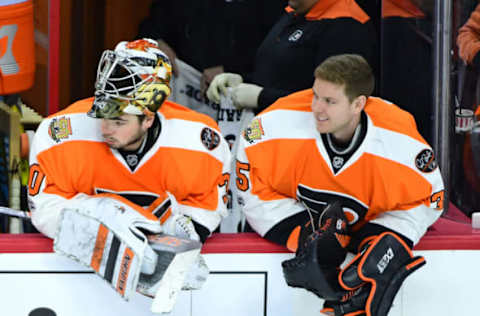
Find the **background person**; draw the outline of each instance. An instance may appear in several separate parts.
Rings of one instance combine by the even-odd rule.
[[[175,61],[177,57],[202,73],[201,84],[201,93],[204,94],[214,76],[225,71],[239,73],[248,78],[252,71],[255,51],[281,12],[287,1],[271,0],[258,1],[254,0],[180,0],[174,1],[154,0],[151,5],[150,14],[139,26],[139,37],[147,37],[157,39],[160,47],[168,56],[172,62],[174,75],[178,75]]]
[[[252,108],[257,114],[279,98],[293,92],[309,88],[313,85],[312,71],[327,57],[343,53],[355,53],[363,56],[373,65],[377,65],[377,51],[376,34],[369,16],[354,1],[342,0],[290,0],[285,14],[280,17],[263,41],[256,53],[252,78],[246,78],[240,73],[227,72],[215,77],[206,93],[210,100],[218,103],[220,99],[220,93],[226,94],[227,87],[233,87],[231,94],[234,103],[237,108]]]

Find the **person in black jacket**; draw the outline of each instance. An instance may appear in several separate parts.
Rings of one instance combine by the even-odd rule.
[[[363,56],[375,70],[377,65],[377,53],[376,34],[369,16],[354,1],[340,0],[290,0],[286,12],[275,24],[257,50],[251,83],[243,83],[249,79],[237,73],[224,73],[216,76],[212,82],[207,92],[207,96],[211,101],[218,102],[220,98],[220,93],[226,93],[228,86],[232,88],[231,94],[236,108],[253,108],[256,114],[281,97],[296,91],[311,87],[313,83],[313,70],[325,59],[330,56],[345,53],[354,53]]]
[[[173,1],[153,0],[150,11],[150,15],[140,24],[138,38],[146,37],[157,39],[160,49],[166,53],[172,62],[174,76],[179,74],[175,62],[176,57],[203,73],[201,84],[203,94],[214,76],[225,71],[239,73],[247,79],[252,72],[255,52],[263,39],[282,12],[287,0],[177,0]]]

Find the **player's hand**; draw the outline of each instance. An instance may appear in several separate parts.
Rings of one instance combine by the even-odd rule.
[[[172,71],[174,76],[178,78],[179,72],[178,67],[176,63],[176,59],[177,57],[175,52],[166,42],[161,39],[157,39],[157,41],[159,49],[165,53],[169,59],[172,66]]]
[[[172,214],[162,225],[163,233],[176,236],[180,238],[191,239],[191,240],[200,241],[200,237],[196,231],[191,218],[180,214]]]
[[[202,96],[205,95],[208,88],[213,79],[218,75],[224,72],[224,67],[221,65],[217,65],[219,66],[216,66],[204,69],[200,82],[200,87]]]
[[[253,84],[241,83],[232,89],[232,96],[233,104],[238,108],[248,108],[253,109],[258,107],[258,98],[260,94],[263,89],[263,87]]]
[[[235,87],[239,85],[243,82],[243,78],[239,74],[229,73],[223,73],[216,76],[211,83],[207,91],[207,96],[209,100],[216,103],[220,103],[220,94],[227,95],[227,87]]]

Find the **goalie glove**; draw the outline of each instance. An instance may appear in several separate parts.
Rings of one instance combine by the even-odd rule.
[[[200,241],[200,237],[196,231],[192,220],[190,217],[179,214],[172,214],[162,225],[163,233],[167,234],[190,240]]]
[[[327,206],[320,217],[320,227],[311,234],[306,237],[302,236],[307,234],[300,232],[299,237],[298,247],[295,258],[282,262],[282,266],[285,279],[289,286],[307,289],[322,298],[332,300],[338,300],[347,292],[339,286],[338,280],[339,266],[344,260],[346,255],[345,247],[349,240],[347,235],[348,229],[346,217],[339,202],[335,201]],[[310,227],[306,226],[301,229],[308,230]]]
[[[169,215],[161,218],[163,233],[175,236],[179,238],[200,242],[200,237],[196,231],[192,219],[189,217],[178,213],[180,208],[173,194],[167,193],[170,204],[170,210]],[[199,253],[189,268],[182,287],[183,290],[187,290],[200,289],[208,277],[209,269],[202,256]]]
[[[162,231],[161,227],[158,221],[148,219],[127,204],[108,197],[89,197],[75,202],[74,206],[64,209],[60,217],[60,223],[54,241],[54,251],[66,256],[86,266],[92,267],[98,276],[102,278],[124,298],[128,299],[137,286],[140,273],[153,274],[156,268],[158,255],[148,244],[145,232],[156,234]]]

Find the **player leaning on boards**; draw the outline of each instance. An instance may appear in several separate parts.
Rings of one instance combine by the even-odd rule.
[[[325,300],[323,312],[333,315],[357,315],[380,316],[387,315],[394,297],[404,279],[425,263],[423,257],[413,257],[412,248],[441,214],[443,207],[443,182],[431,148],[419,134],[412,116],[391,103],[370,95],[374,87],[374,79],[370,66],[361,56],[348,54],[329,57],[316,69],[313,88],[293,94],[279,100],[256,117],[244,132],[236,159],[237,184],[244,202],[244,212],[251,227],[265,238],[288,247],[297,254],[295,258],[282,263],[285,279],[290,286],[306,288]],[[341,271],[339,267],[345,259],[347,251],[358,255]]]
[[[91,266],[125,297],[129,289],[135,290],[139,276],[133,265],[141,266],[140,288],[143,276],[152,273],[157,266],[157,255],[146,242],[145,235],[163,233],[203,242],[215,230],[226,213],[226,187],[229,176],[230,155],[228,147],[215,122],[208,117],[166,100],[170,92],[171,65],[165,54],[159,50],[155,41],[144,39],[131,42],[120,42],[113,51],[105,50],[98,66],[95,97],[79,101],[43,121],[37,131],[31,148],[30,163],[29,200],[33,223],[38,230],[51,238],[55,238],[55,249]],[[128,267],[128,262],[133,262],[130,271],[129,286],[125,289],[121,267]]]

